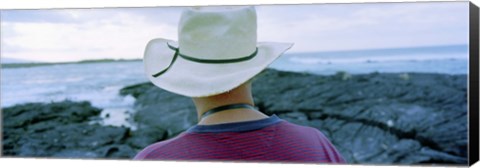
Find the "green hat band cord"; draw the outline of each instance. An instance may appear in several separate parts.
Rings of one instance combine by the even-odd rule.
[[[167,43],[167,46],[171,49],[175,51],[175,53],[171,62],[168,67],[161,71],[157,73],[152,75],[153,77],[157,77],[168,71],[172,65],[173,65],[177,58],[179,56],[187,60],[195,62],[211,64],[218,64],[233,63],[240,62],[244,61],[249,60],[256,56],[257,52],[258,52],[258,48],[251,54],[250,55],[238,58],[230,59],[202,59],[196,58],[182,54],[179,52],[179,48],[174,47]]]

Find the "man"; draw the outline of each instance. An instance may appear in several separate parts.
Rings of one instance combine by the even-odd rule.
[[[186,9],[182,14],[179,26],[178,43],[174,41],[165,39],[154,39],[148,43],[144,56],[145,70],[151,82],[162,89],[185,96],[191,97],[195,105],[199,119],[198,124],[171,139],[150,145],[136,155],[135,159],[184,160],[227,160],[248,161],[315,162],[344,163],[344,159],[330,142],[321,132],[314,128],[296,125],[281,119],[274,115],[268,116],[257,110],[254,106],[251,90],[251,79],[258,74],[283,53],[290,48],[293,44],[268,42],[257,43],[256,20],[256,13],[254,7],[206,7]]]

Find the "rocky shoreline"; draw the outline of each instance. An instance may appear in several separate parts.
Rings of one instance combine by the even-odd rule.
[[[353,75],[343,72],[328,76],[266,70],[255,79],[253,90],[256,104],[260,110],[269,115],[276,114],[281,118],[298,124],[315,127],[327,135],[349,163],[378,164],[467,164],[467,75],[458,75],[415,73],[376,73]],[[140,150],[149,144],[170,138],[194,125],[197,121],[192,101],[188,98],[170,93],[155,87],[149,82],[125,87],[120,91],[120,95],[131,95],[136,98],[134,120],[138,125],[136,130],[120,127],[105,126],[89,123],[99,118],[100,109],[93,107],[87,102],[72,102],[68,101],[44,104],[38,103],[30,103],[2,109],[3,123],[3,156],[12,157],[49,157],[130,159]]]

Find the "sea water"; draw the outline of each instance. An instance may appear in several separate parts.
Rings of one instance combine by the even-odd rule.
[[[119,62],[97,63],[67,64],[62,64],[22,68],[1,68],[1,104],[2,108],[24,103],[33,102],[41,102],[46,103],[66,100],[79,101],[89,101],[92,105],[103,109],[101,116],[105,119],[100,123],[107,125],[133,127],[132,122],[129,121],[134,101],[134,97],[128,96],[123,97],[119,95],[119,90],[125,86],[148,81],[143,72],[143,65],[141,61],[133,62]]]
[[[108,125],[134,127],[133,123],[129,121],[135,99],[130,96],[123,97],[118,94],[120,89],[126,86],[148,81],[143,70],[143,65],[141,61],[133,61],[129,62],[88,63],[78,64],[62,64],[46,66],[19,68],[1,68],[1,108],[23,103],[34,102],[55,102],[67,99],[75,101],[90,101],[92,105],[103,109],[101,115],[104,119],[101,124]],[[468,74],[468,45],[452,45],[450,46],[422,47],[395,49],[320,52],[304,53],[286,53],[269,66],[278,70],[310,73],[328,75],[343,71],[353,74],[380,72],[415,72],[457,74]]]
[[[362,50],[344,51],[318,52],[304,53],[287,53],[272,64],[271,67],[275,69],[282,70],[300,72],[304,72],[327,75],[335,74],[340,71],[344,71],[353,74],[357,74],[377,72],[390,72],[394,73],[403,72],[416,72],[433,73],[456,74],[467,74],[468,70],[468,45],[450,45],[448,46],[418,47],[405,48],[385,49]]]

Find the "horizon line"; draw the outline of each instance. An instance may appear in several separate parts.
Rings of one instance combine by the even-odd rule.
[[[334,50],[330,50],[310,51],[290,52],[283,54],[286,55],[307,54],[315,53],[346,52],[367,51],[388,50],[393,50],[410,49],[414,48],[418,49],[427,48],[448,47],[456,46],[461,47],[459,46],[464,46],[468,47],[470,43],[465,43],[461,44],[450,44],[432,45],[416,46],[412,46],[406,47],[408,46],[400,47],[395,47],[373,48],[356,49]],[[73,61],[62,61],[54,62],[56,61],[49,62],[51,61],[46,61],[28,60],[11,57],[3,57],[2,55],[0,62],[2,64],[16,64],[43,63],[75,63],[79,62],[98,61],[107,61],[105,60],[112,61],[127,61],[132,60],[143,59],[142,57],[132,58],[109,58],[107,57],[95,59],[84,59]],[[3,63],[2,59],[13,59],[20,60],[23,62]]]

